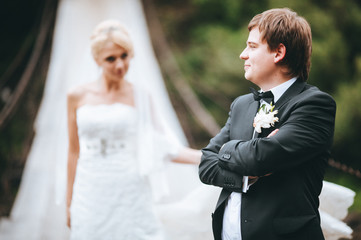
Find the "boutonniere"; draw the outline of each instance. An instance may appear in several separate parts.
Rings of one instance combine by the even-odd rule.
[[[270,108],[263,104],[262,105],[259,109],[254,119],[253,126],[254,127],[256,132],[261,133],[261,128],[269,128],[274,126],[275,122],[279,122],[279,118],[274,116],[278,113],[278,110],[274,110],[275,107],[276,106],[271,103]]]

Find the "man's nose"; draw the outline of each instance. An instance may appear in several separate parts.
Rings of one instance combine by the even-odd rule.
[[[247,51],[247,48],[243,50],[239,57],[240,57],[240,59],[244,60],[248,58],[248,55],[246,49]]]

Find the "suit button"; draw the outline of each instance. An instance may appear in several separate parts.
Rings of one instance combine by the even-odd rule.
[[[246,220],[244,220],[245,223],[249,223],[248,222],[247,218]]]

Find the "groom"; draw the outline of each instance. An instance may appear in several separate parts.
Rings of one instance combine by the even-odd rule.
[[[306,83],[309,74],[312,40],[310,27],[306,20],[289,9],[271,9],[255,16],[248,25],[249,35],[246,48],[239,57],[244,60],[245,78],[258,86],[262,90],[239,97],[232,103],[228,119],[221,132],[212,139],[206,148],[202,150],[203,154],[199,169],[200,178],[203,183],[223,187],[213,216],[213,231],[215,240],[279,240],[283,239],[302,240],[320,240],[324,238],[320,225],[320,218],[318,210],[319,202],[318,197],[322,188],[324,170],[328,160],[333,137],[336,105],[331,96]]]

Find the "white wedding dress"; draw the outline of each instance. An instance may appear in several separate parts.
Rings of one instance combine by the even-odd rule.
[[[96,105],[84,105],[77,109],[77,120],[80,149],[71,207],[71,239],[77,240],[122,239],[155,240],[163,239],[160,229],[160,225],[154,212],[150,188],[145,178],[140,176],[136,158],[137,150],[137,135],[136,131],[137,115],[136,108],[122,103],[116,103],[108,105],[104,104]]]

